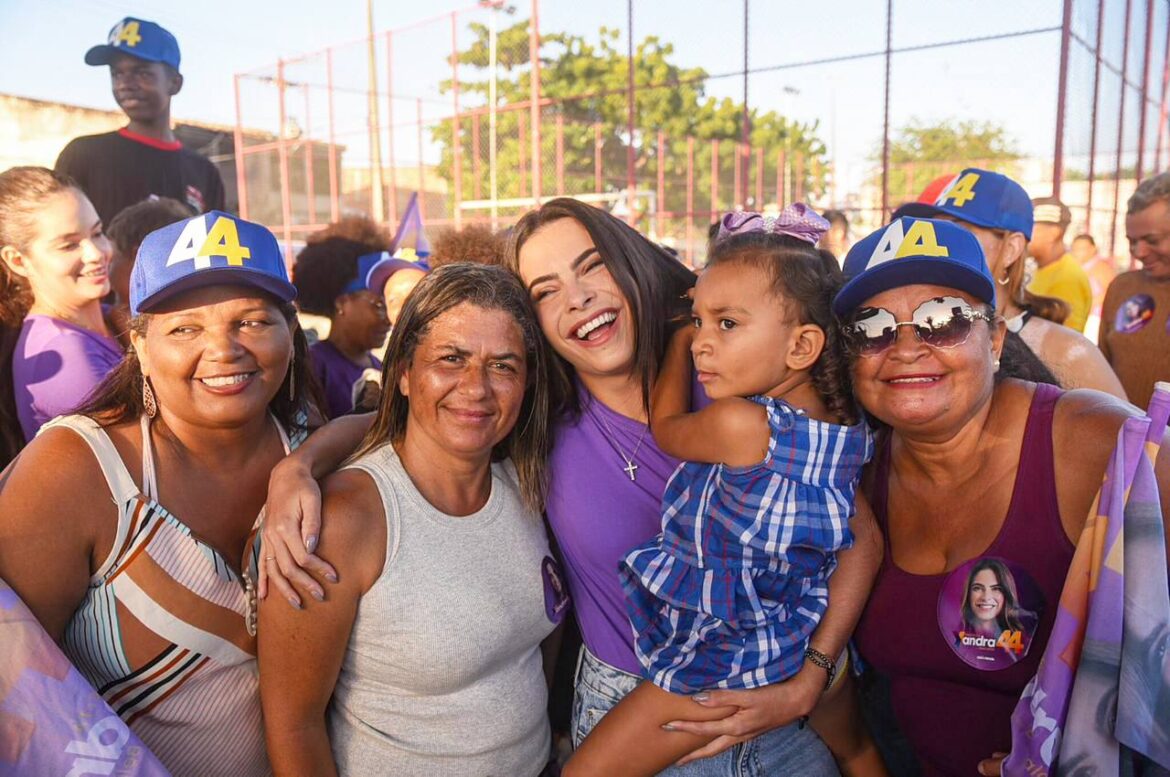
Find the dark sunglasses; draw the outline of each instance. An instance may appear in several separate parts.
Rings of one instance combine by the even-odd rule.
[[[909,321],[898,321],[892,313],[882,308],[864,307],[858,309],[851,321],[843,327],[846,344],[851,353],[861,356],[876,356],[896,343],[898,328],[909,325],[920,342],[935,348],[953,348],[965,343],[976,320],[993,321],[995,317],[972,307],[964,300],[956,297],[937,297],[924,302],[915,309]]]

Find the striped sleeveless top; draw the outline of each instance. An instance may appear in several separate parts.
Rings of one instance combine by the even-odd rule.
[[[258,518],[245,546],[244,575],[238,575],[215,549],[199,540],[188,527],[158,502],[148,421],[143,417],[143,494],[139,490],[109,437],[95,421],[85,416],[66,416],[45,425],[67,427],[87,441],[101,467],[119,513],[116,536],[111,551],[92,577],[82,604],[66,626],[62,648],[81,673],[174,775],[229,775],[241,777],[270,774],[263,731],[256,660],[254,571],[259,557]],[[277,423],[286,452],[305,436],[292,441]]]

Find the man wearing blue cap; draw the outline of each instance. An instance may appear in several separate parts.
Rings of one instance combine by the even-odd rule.
[[[107,43],[90,48],[84,61],[91,66],[109,65],[113,96],[130,121],[126,127],[114,132],[77,138],[67,145],[56,162],[56,170],[73,178],[87,194],[105,225],[125,207],[153,196],[173,198],[186,203],[199,213],[224,209],[224,187],[217,168],[205,158],[182,147],[171,128],[170,99],[181,90],[183,79],[179,72],[180,54],[176,38],[154,22],[126,17],[110,31]]]

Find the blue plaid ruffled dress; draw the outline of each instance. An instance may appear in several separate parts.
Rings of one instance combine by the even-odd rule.
[[[670,478],[663,499],[662,533],[654,540],[631,551],[619,566],[638,655],[647,679],[673,693],[692,693],[709,688],[752,688],[783,681],[800,670],[807,642],[827,607],[827,581],[836,565],[836,553],[853,545],[849,524],[859,472],[874,450],[868,425],[845,426],[813,420],[781,400],[759,396],[750,399],[765,407],[771,435],[765,460],[759,465],[741,468],[685,461]]]

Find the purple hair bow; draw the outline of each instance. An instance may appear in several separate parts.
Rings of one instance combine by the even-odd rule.
[[[725,214],[721,220],[717,240],[722,240],[732,235],[757,232],[790,236],[815,245],[830,227],[829,222],[803,203],[795,203],[787,206],[775,216],[766,216],[760,213],[739,211]]]

